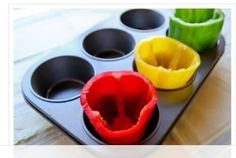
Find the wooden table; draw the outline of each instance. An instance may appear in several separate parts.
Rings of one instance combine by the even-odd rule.
[[[70,10],[50,10],[40,14],[23,18],[16,19],[14,25],[14,111],[14,130],[15,134],[14,141],[15,144],[68,144],[72,145],[76,143],[59,129],[51,124],[31,108],[23,99],[21,91],[21,80],[26,70],[36,61],[45,55],[41,52],[62,45],[98,22],[106,19],[120,10],[90,10],[72,9]],[[224,26],[222,33],[226,39],[226,44],[225,53],[199,90],[184,113],[178,121],[163,143],[164,144],[231,144],[231,40],[231,35],[230,10],[224,10],[226,16]],[[28,11],[24,9],[18,9],[14,11],[15,16]]]

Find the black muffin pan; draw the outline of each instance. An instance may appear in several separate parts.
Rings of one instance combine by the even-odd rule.
[[[88,120],[81,107],[79,98],[82,87],[92,77],[97,74],[107,71],[129,70],[136,71],[134,59],[134,52],[135,44],[142,39],[157,35],[161,35],[166,36],[168,30],[169,14],[166,10],[136,9],[131,9],[115,15],[91,28],[71,41],[62,46],[50,50],[44,53],[45,57],[30,67],[22,79],[22,91],[26,102],[43,116],[62,130],[80,144],[92,145],[101,144],[106,144],[96,132]],[[158,103],[147,129],[144,138],[138,144],[148,145],[161,144],[176,122],[186,108],[197,91],[200,87],[224,52],[225,41],[222,35],[214,49],[199,53],[201,58],[201,64],[197,72],[188,84],[184,88],[170,91],[162,90],[158,90]]]

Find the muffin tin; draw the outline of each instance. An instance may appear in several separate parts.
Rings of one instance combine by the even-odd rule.
[[[89,122],[80,105],[79,96],[80,98],[80,91],[84,84],[93,76],[102,72],[108,71],[127,70],[136,71],[136,66],[134,60],[134,48],[136,43],[142,39],[157,35],[161,35],[165,36],[168,30],[169,12],[165,10],[135,9],[121,12],[102,22],[91,28],[71,41],[60,47],[44,52],[47,55],[28,69],[22,80],[22,91],[26,102],[43,116],[62,130],[80,144],[91,145],[106,144],[95,131]],[[191,100],[224,52],[225,41],[222,35],[217,44],[213,49],[200,53],[201,60],[201,64],[198,70],[194,76],[184,88],[170,91],[164,90],[158,90],[158,103],[151,121],[148,126],[146,133],[143,140],[137,144],[148,145],[161,144],[164,139],[175,124],[178,119],[189,104]]]

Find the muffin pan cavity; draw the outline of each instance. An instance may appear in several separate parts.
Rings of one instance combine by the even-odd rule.
[[[122,30],[117,29],[113,29],[109,28],[111,29],[103,29],[93,32],[86,36],[83,42],[83,45],[84,49],[89,55],[98,59],[118,59],[123,57],[129,54],[133,51],[135,45],[135,41],[133,37],[128,33]]]
[[[73,56],[60,56],[46,61],[38,66],[35,70],[32,75],[31,82],[32,91],[36,94],[36,96],[45,100],[57,102],[69,100],[77,97],[80,95],[80,91],[83,87],[86,82],[95,74],[94,70],[91,64],[87,61],[81,58]]]
[[[165,20],[163,15],[160,13],[156,11],[148,9],[133,9],[125,12],[121,15],[120,19],[123,24],[131,28],[139,30],[150,30],[158,28],[163,25]]]

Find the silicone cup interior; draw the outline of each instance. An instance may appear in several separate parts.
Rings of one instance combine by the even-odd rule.
[[[113,144],[133,144],[139,141],[143,136],[145,132],[146,127],[148,124],[157,103],[157,95],[155,89],[149,80],[143,76],[135,72],[127,71],[121,71],[117,72],[106,72],[98,75],[94,77],[86,84],[81,93],[80,101],[85,113],[89,119],[91,123],[100,136],[108,143]]]
[[[169,90],[173,89],[177,89],[185,86],[200,65],[200,58],[197,52],[196,53],[193,49],[178,41],[168,37],[157,36],[144,40],[140,41],[136,47],[135,52],[135,61],[137,68],[138,72],[144,75],[151,80],[153,84],[156,88]]]
[[[176,9],[174,15],[170,17],[169,34],[167,35],[178,40],[193,48],[194,49],[199,52],[202,52],[208,49],[210,49],[214,47],[220,35],[221,30],[223,26],[224,19],[224,15],[223,12],[217,9]]]

